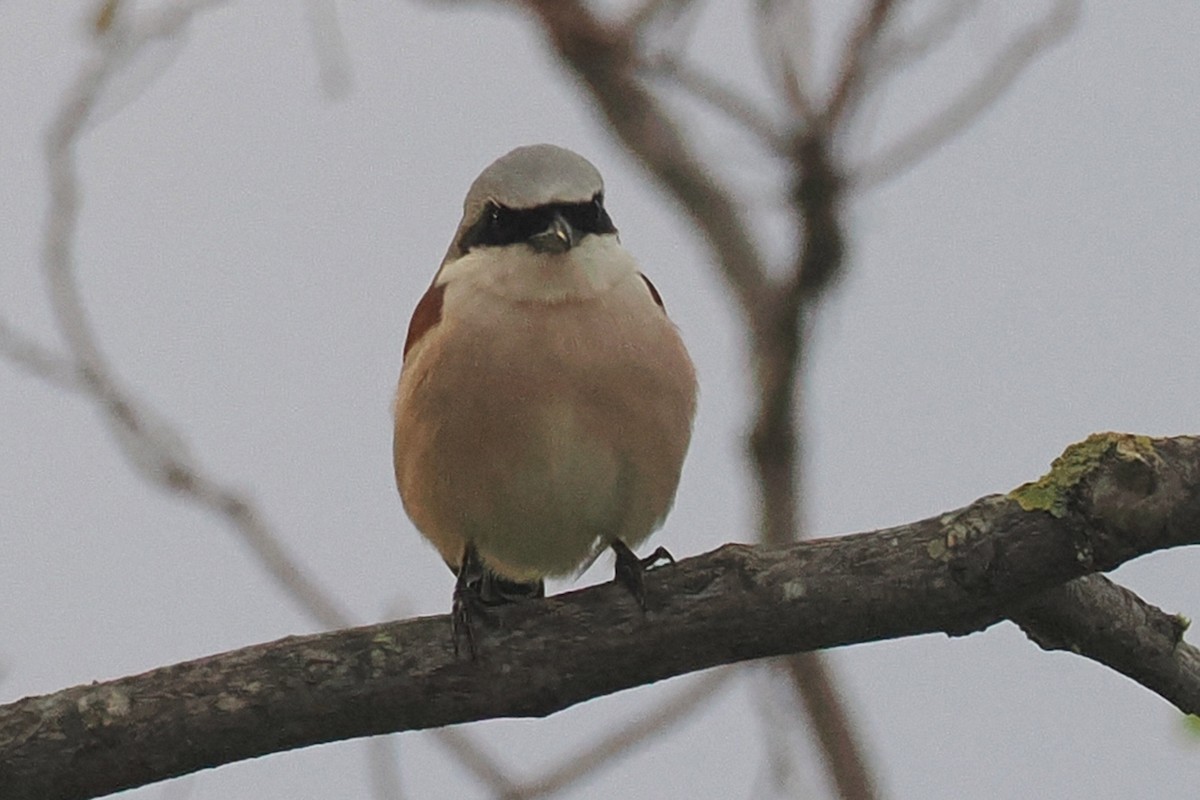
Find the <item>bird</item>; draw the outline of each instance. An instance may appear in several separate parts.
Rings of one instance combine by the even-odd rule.
[[[518,147],[485,167],[469,188],[456,233],[429,287],[417,303],[408,328],[394,406],[394,476],[405,511],[456,576],[452,614],[456,637],[463,628],[474,651],[471,618],[491,606],[544,596],[544,579],[579,574],[607,548],[616,553],[615,577],[645,610],[644,570],[673,557],[662,547],[643,559],[632,551],[660,527],[672,506],[691,437],[698,393],[695,369],[679,332],[667,314],[660,294],[622,244],[606,207],[602,175],[589,161],[572,151],[548,143]]]

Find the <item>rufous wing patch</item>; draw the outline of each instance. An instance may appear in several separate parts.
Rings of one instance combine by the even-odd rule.
[[[445,290],[445,284],[433,284],[426,292],[419,301],[413,313],[408,330],[402,355],[406,358],[409,351],[427,332],[440,322],[442,314],[443,301]]]
[[[656,288],[648,278],[644,274],[638,273],[648,288],[654,301],[665,311],[665,306],[659,293]]]

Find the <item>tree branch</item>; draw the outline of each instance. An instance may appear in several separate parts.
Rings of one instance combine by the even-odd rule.
[[[1180,639],[1183,624],[1153,625],[1145,636],[1146,606],[1122,594],[1122,612],[1106,621],[1088,615],[1111,612],[1108,587],[1077,579],[1155,550],[1200,542],[1200,437],[1153,438],[1101,433],[1067,449],[1045,477],[1005,495],[991,495],[956,511],[897,528],[776,547],[731,545],[652,573],[646,581],[651,609],[643,614],[620,587],[610,584],[496,610],[475,661],[455,658],[447,616],[429,617],[280,640],[103,683],[81,686],[0,707],[0,795],[8,800],[86,798],[272,752],[348,738],[449,725],[488,718],[543,716],[604,694],[725,663],[938,631],[957,635],[977,631],[1009,616],[1042,629],[1067,619],[1083,654],[1119,653],[1108,660],[1188,713],[1200,712],[1200,657]],[[1159,680],[1170,670],[1143,649],[1121,653],[1131,634],[1178,662],[1170,681]]]
[[[963,132],[986,111],[995,106],[1000,97],[1015,84],[1035,60],[1061,41],[1073,30],[1080,15],[1081,0],[1058,0],[1051,10],[1042,18],[1021,31],[981,72],[979,77],[951,101],[948,105],[919,125],[912,131],[853,171],[847,180],[854,190],[865,190],[874,188],[896,177],[926,157],[932,151]]]
[[[318,624],[332,628],[349,625],[350,615],[304,571],[249,500],[238,491],[208,475],[188,450],[184,438],[168,420],[156,413],[122,383],[95,335],[77,279],[76,238],[81,192],[76,150],[83,136],[95,119],[96,109],[105,89],[135,53],[152,42],[172,39],[182,34],[201,12],[222,4],[220,0],[191,0],[148,11],[123,20],[115,3],[106,5],[96,24],[99,35],[95,50],[78,73],[47,130],[44,141],[50,198],[46,214],[41,263],[52,311],[68,352],[59,360],[75,368],[75,387],[99,408],[133,470],[147,481],[226,518],[268,573]],[[0,328],[0,339],[15,343],[0,348],[0,354],[20,354],[21,341]],[[29,366],[40,353],[26,347],[22,363]],[[55,376],[42,370],[49,380]]]
[[[786,152],[788,142],[768,113],[756,107],[751,99],[717,79],[689,65],[680,54],[665,53],[640,59],[639,70],[648,77],[666,79],[693,97],[726,116],[730,121],[737,124],[760,141],[768,152],[777,155]]]
[[[766,288],[766,268],[762,255],[749,236],[740,205],[695,156],[677,124],[638,77],[637,34],[626,27],[605,24],[586,4],[576,0],[520,0],[520,4],[534,14],[559,58],[581,80],[617,139],[638,159],[650,175],[676,201],[704,237],[716,256],[716,261],[749,320],[754,318],[753,312]]]
[[[1085,656],[1109,667],[1140,683],[1182,709],[1195,709],[1200,678],[1200,651],[1181,640],[1189,624],[1185,617],[1169,614],[1146,602],[1129,590],[1100,575],[1088,575],[1044,592],[1012,618],[1036,644],[1048,650],[1063,650]]]
[[[893,9],[893,0],[872,0],[859,24],[848,41],[842,56],[842,65],[833,90],[823,111],[823,126],[833,131],[853,111],[864,87],[868,82],[871,53],[883,30]]]
[[[31,336],[24,334],[0,316],[0,358],[5,360],[46,382],[59,388],[74,391],[81,389],[78,372],[75,365],[67,355],[57,352],[50,347],[41,343]]]
[[[951,38],[967,17],[977,12],[981,0],[958,0],[937,5],[921,24],[909,30],[886,37],[882,37],[876,46],[873,58],[873,71],[879,74],[889,74],[896,73],[920,61]]]

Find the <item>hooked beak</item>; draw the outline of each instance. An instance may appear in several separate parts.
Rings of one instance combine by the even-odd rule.
[[[529,244],[537,251],[543,253],[563,253],[569,250],[577,244],[579,240],[577,232],[560,213],[556,213],[550,225],[543,231],[529,238]]]

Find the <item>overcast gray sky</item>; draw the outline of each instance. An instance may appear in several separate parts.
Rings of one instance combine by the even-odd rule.
[[[304,4],[232,2],[201,17],[177,46],[159,45],[121,77],[79,150],[84,199],[77,243],[80,281],[103,346],[125,382],[182,431],[206,468],[250,493],[311,573],[363,622],[448,609],[453,577],[405,518],[391,480],[389,403],[409,314],[454,233],[465,188],[483,166],[515,145],[546,140],[579,150],[606,174],[609,207],[626,243],[658,286],[698,365],[702,390],[694,441],[673,515],[655,541],[682,557],[753,537],[754,518],[739,438],[746,425],[745,350],[733,308],[696,238],[605,133],[523,18],[488,6],[369,0],[336,3],[354,83],[338,103],[321,94]],[[1088,4],[1074,36],[1046,56],[970,131],[900,178],[853,203],[849,275],[821,313],[807,395],[809,530],[827,536],[915,520],[1038,477],[1066,444],[1099,429],[1159,434],[1197,433],[1200,230],[1200,5],[1164,1]],[[220,522],[135,478],[91,406],[0,364],[0,702],[315,629]],[[887,798],[1184,797],[1200,786],[1200,741],[1186,737],[1178,713],[1148,691],[1084,659],[1041,652],[1008,623],[963,639],[929,636],[833,652]],[[55,340],[37,266],[47,194],[40,136],[88,49],[79,3],[0,2],[0,315],[51,343]],[[770,684],[763,669],[749,669],[688,724],[563,796],[752,797],[763,784]],[[342,743],[260,759],[131,793],[130,797],[367,797],[363,743]],[[852,157],[872,152],[936,109],[1036,7],[990,4],[927,68],[914,71],[871,108],[871,137],[852,146]],[[576,707],[547,720],[487,722],[470,728],[518,776],[531,775],[694,678],[684,678]],[[775,181],[762,156],[704,114],[695,129],[770,238]],[[1116,577],[1164,609],[1200,617],[1199,553],[1171,550],[1122,568]],[[393,740],[412,797],[486,796],[428,736]],[[733,2],[700,28],[698,58],[734,80],[753,66]],[[823,779],[805,754],[797,783],[819,797]],[[803,734],[785,724],[790,746],[809,753]],[[582,581],[606,579],[608,564]]]

